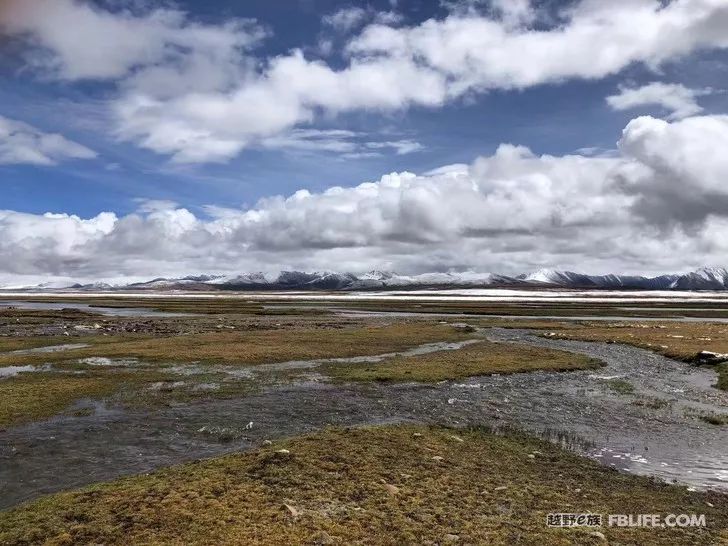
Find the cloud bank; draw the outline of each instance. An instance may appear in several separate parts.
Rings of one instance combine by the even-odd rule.
[[[458,268],[511,273],[554,264],[593,271],[657,272],[728,261],[728,190],[724,183],[728,175],[728,160],[722,152],[728,145],[728,116],[701,116],[670,122],[648,117],[635,118],[623,129],[617,157],[560,156],[538,155],[523,147],[504,143],[491,155],[479,157],[468,165],[447,166],[427,174],[393,173],[355,187],[332,187],[320,194],[302,190],[290,196],[267,197],[248,210],[210,207],[201,215],[169,202],[144,202],[137,213],[121,217],[107,211],[87,220],[67,214],[30,215],[9,211],[0,212],[0,270],[4,279],[35,275],[89,279],[288,269],[346,269],[355,272],[384,267],[406,273]]]
[[[487,10],[477,9],[478,3],[467,3],[468,8],[453,9],[448,16],[408,26],[400,24],[398,18],[355,9],[338,11],[327,19],[327,25],[347,34],[341,62],[331,64],[320,58],[308,58],[299,48],[272,58],[260,58],[254,49],[268,32],[253,21],[231,20],[218,24],[196,22],[183,12],[172,8],[109,10],[75,0],[7,0],[0,11],[0,31],[28,43],[27,62],[43,78],[67,81],[89,80],[113,83],[117,92],[109,105],[115,118],[115,136],[183,163],[227,161],[247,147],[310,123],[322,114],[333,115],[355,111],[390,112],[414,107],[431,108],[494,89],[517,89],[574,79],[596,79],[615,74],[634,62],[653,67],[702,49],[728,48],[728,5],[722,0],[621,0],[610,2],[583,0],[560,9],[549,24],[536,24],[541,14],[528,2],[493,2]],[[672,108],[680,117],[695,113],[690,104],[674,105],[675,90],[653,99]],[[617,105],[644,103],[645,98],[622,98]]]

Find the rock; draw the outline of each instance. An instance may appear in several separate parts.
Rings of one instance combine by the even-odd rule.
[[[600,540],[606,541],[606,537],[602,532],[598,531],[594,531],[590,533],[590,536],[596,538]]]
[[[444,459],[444,457],[440,456],[433,456],[432,459],[433,460],[437,462],[442,462]]]
[[[704,350],[697,353],[695,357],[695,361],[699,364],[711,364],[709,365],[718,364],[728,361],[728,353],[718,353]]]
[[[299,511],[293,506],[289,504],[285,503],[282,505],[287,509],[291,516],[295,518],[299,516]]]
[[[534,459],[537,457],[533,454],[528,454],[528,458],[530,459]]]
[[[465,441],[461,438],[455,435],[450,435],[450,438],[458,442],[463,442]]]
[[[313,539],[312,544],[319,546],[331,545],[335,543],[334,539],[325,531],[322,531],[316,535]]]
[[[281,455],[289,455],[290,453],[291,452],[287,449],[280,449],[275,452],[275,453]]]
[[[443,537],[443,543],[447,544],[451,544],[459,541],[460,539],[459,535],[453,534],[445,534]]]

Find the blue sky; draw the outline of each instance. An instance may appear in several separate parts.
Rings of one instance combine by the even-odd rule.
[[[11,129],[0,128],[0,209],[34,218],[48,212],[92,220],[102,213],[113,213],[120,227],[130,215],[154,223],[156,213],[189,212],[205,234],[220,232],[218,216],[247,215],[234,230],[254,231],[248,223],[269,216],[296,233],[311,229],[311,240],[300,240],[300,250],[326,254],[315,260],[303,259],[284,244],[236,239],[237,255],[220,269],[326,266],[334,258],[355,269],[386,265],[413,270],[447,269],[449,259],[459,268],[508,270],[548,265],[643,270],[648,259],[624,258],[617,247],[602,257],[559,248],[541,253],[543,231],[538,224],[517,227],[533,234],[531,241],[509,239],[514,229],[475,225],[457,226],[455,234],[402,235],[402,228],[390,226],[371,241],[344,235],[351,226],[297,226],[292,218],[303,213],[291,204],[281,205],[291,217],[279,218],[265,201],[306,189],[320,202],[322,216],[330,212],[324,192],[335,185],[352,188],[391,173],[412,172],[433,184],[429,171],[453,164],[470,165],[470,177],[478,161],[497,163],[501,143],[528,148],[536,158],[577,156],[597,161],[637,162],[640,169],[660,171],[651,148],[624,149],[617,145],[633,119],[645,115],[677,132],[692,118],[720,122],[726,109],[726,8],[717,0],[615,2],[612,6],[590,0],[567,2],[480,0],[453,2],[407,0],[352,3],[331,0],[179,2],[10,0],[1,7],[0,116]],[[723,215],[701,204],[689,205],[701,213],[673,222],[666,196],[676,194],[639,179],[626,188],[610,179],[599,190],[610,196],[618,186],[633,214],[623,221],[646,236],[645,248],[663,239],[680,246]],[[49,265],[28,264],[28,275],[94,276],[102,272],[80,249],[54,239],[47,246],[72,252]],[[144,262],[144,271],[201,270],[216,260],[183,250],[161,261],[138,255],[139,250],[127,250]],[[685,267],[724,259],[713,241],[700,240],[704,260],[698,252],[683,263],[662,259],[655,267]],[[578,205],[547,195],[532,206],[552,206],[551,219]],[[463,236],[480,257],[467,263],[451,258]],[[497,175],[514,179],[503,191],[521,187],[522,167]],[[503,181],[477,180],[481,198],[495,200],[487,191]],[[43,135],[58,135],[64,142],[44,152]],[[664,218],[645,213],[644,202],[659,202]],[[599,210],[586,246],[603,232]],[[28,242],[14,231],[15,253],[28,249]],[[499,204],[528,216],[525,202]],[[356,197],[334,208],[362,209]],[[100,250],[117,256],[118,249],[94,239]],[[551,190],[569,193],[559,180],[550,180]],[[482,208],[482,216],[497,217],[505,211]],[[102,228],[99,237],[108,239],[117,228]],[[435,222],[439,211],[429,211],[425,226]],[[379,221],[391,213],[379,202]],[[228,258],[230,240],[219,242]],[[73,227],[86,234],[91,223]],[[601,24],[593,39],[583,37]],[[402,200],[397,209],[407,217]]]

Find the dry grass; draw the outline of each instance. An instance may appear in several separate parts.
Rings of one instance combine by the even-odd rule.
[[[0,365],[18,365],[99,356],[114,358],[135,357],[148,361],[190,362],[252,364],[302,359],[372,355],[406,349],[419,344],[438,341],[456,341],[468,338],[466,333],[450,326],[432,323],[403,322],[388,325],[322,329],[296,328],[281,330],[235,331],[170,336],[128,340],[123,336],[105,338],[105,343],[93,347],[40,355],[0,355]]]
[[[0,544],[247,544],[442,544],[455,540],[463,544],[603,545],[592,529],[547,529],[545,515],[553,511],[630,514],[705,513],[707,528],[597,528],[610,543],[645,545],[712,544],[728,537],[728,497],[716,493],[704,494],[634,476],[623,475],[547,443],[514,434],[502,436],[478,430],[471,431],[404,426],[357,429],[334,429],[280,443],[257,451],[179,466],[154,473],[51,496],[0,514]]]
[[[454,350],[444,350],[416,356],[397,356],[378,363],[354,364],[350,363],[344,364],[334,363],[326,366],[321,370],[335,379],[346,381],[405,381],[434,382],[482,375],[527,372],[539,370],[554,371],[564,371],[600,367],[600,362],[584,356],[556,350],[511,344],[503,344],[486,341],[482,341]]]

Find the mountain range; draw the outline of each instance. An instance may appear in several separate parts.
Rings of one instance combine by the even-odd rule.
[[[549,269],[542,269],[532,273],[514,276],[469,272],[429,273],[414,275],[402,275],[385,271],[372,271],[359,275],[326,271],[316,272],[284,271],[275,276],[261,273],[248,273],[236,275],[204,275],[175,278],[158,278],[148,281],[113,286],[105,283],[77,284],[62,286],[55,284],[39,285],[26,288],[35,289],[67,289],[95,291],[134,290],[292,290],[366,290],[507,287],[512,288],[550,288],[673,290],[728,290],[728,270],[721,268],[703,268],[688,273],[678,274],[667,274],[653,277],[615,274],[592,275]]]

